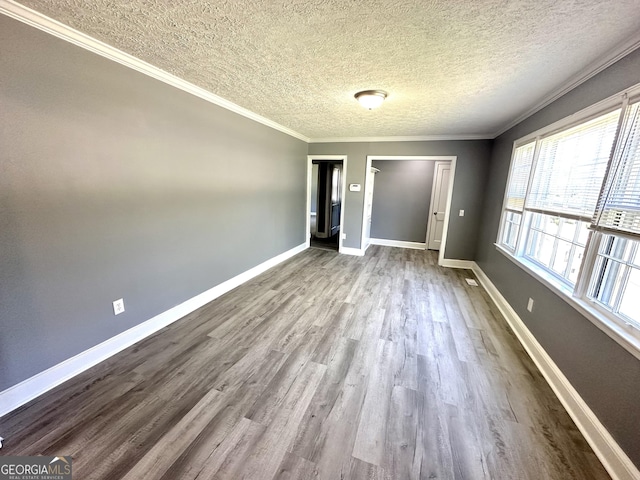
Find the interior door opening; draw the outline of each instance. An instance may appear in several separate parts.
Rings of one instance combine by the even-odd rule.
[[[328,249],[338,251],[340,247],[343,194],[343,161],[331,159],[313,159],[311,167],[311,203],[309,223],[310,247]]]
[[[375,197],[372,178],[376,172],[372,168],[372,162],[379,160],[386,161],[392,160],[403,161],[423,161],[434,162],[433,181],[428,213],[425,220],[427,233],[425,242],[402,241],[375,238],[375,244],[407,248],[428,249],[439,250],[438,257],[438,265],[444,265],[447,260],[445,254],[452,197],[457,160],[457,156],[428,156],[410,155],[406,156],[368,155],[365,172],[365,190],[364,194],[366,199],[369,192]],[[369,225],[370,220],[365,199],[362,217],[361,246],[363,253],[374,239],[370,238],[371,232]],[[371,225],[376,224],[375,219]]]

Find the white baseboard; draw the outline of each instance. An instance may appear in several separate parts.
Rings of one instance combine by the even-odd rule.
[[[450,268],[469,269],[473,269],[476,265],[474,261],[465,260],[451,259],[444,259],[438,264],[441,266]]]
[[[612,478],[616,480],[640,480],[640,472],[613,438],[555,363],[538,342],[515,311],[478,265],[472,262],[474,271],[480,282],[499,309],[525,349],[547,381]]]
[[[426,243],[414,242],[393,240],[373,238],[370,238],[370,244],[377,245],[395,247],[404,248],[426,250]]]
[[[349,247],[342,247],[339,249],[339,253],[342,254],[358,256],[364,256],[365,252],[362,249]]]
[[[260,274],[304,250],[306,245],[302,244],[262,263],[178,305],[77,355],[25,380],[18,384],[0,392],[0,417],[4,415],[73,377],[165,327]]]

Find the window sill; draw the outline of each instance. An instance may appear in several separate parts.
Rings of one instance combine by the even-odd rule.
[[[625,324],[623,320],[611,318],[596,307],[589,301],[574,297],[571,289],[545,272],[534,264],[523,259],[516,257],[510,252],[498,244],[494,244],[497,250],[513,263],[540,282],[591,322],[597,327],[638,359],[640,359],[640,330],[630,325]]]

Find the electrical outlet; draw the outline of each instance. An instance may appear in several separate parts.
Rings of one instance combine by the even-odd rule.
[[[534,304],[534,300],[531,298],[529,298],[527,306],[527,310],[530,312],[532,312]]]
[[[124,312],[125,310],[124,304],[124,300],[122,298],[113,302],[113,305],[114,315],[118,315]]]
[[[465,215],[465,211],[462,209],[460,210],[459,211],[459,216],[462,217]]]
[[[343,233],[342,235],[342,239],[345,240],[347,239],[347,237],[346,233]]]

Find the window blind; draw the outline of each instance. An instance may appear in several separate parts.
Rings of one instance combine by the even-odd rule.
[[[527,199],[526,207],[551,214],[567,214],[588,220],[592,218],[597,205],[617,128],[620,113],[619,109],[576,126],[541,139],[539,156],[537,160],[530,193]]]
[[[640,101],[627,106],[623,123],[606,182],[594,216],[594,223],[596,229],[624,232],[640,236]]]
[[[535,140],[529,143],[516,148],[512,164],[507,191],[506,208],[511,210],[522,211],[524,207],[525,199],[535,148]]]

